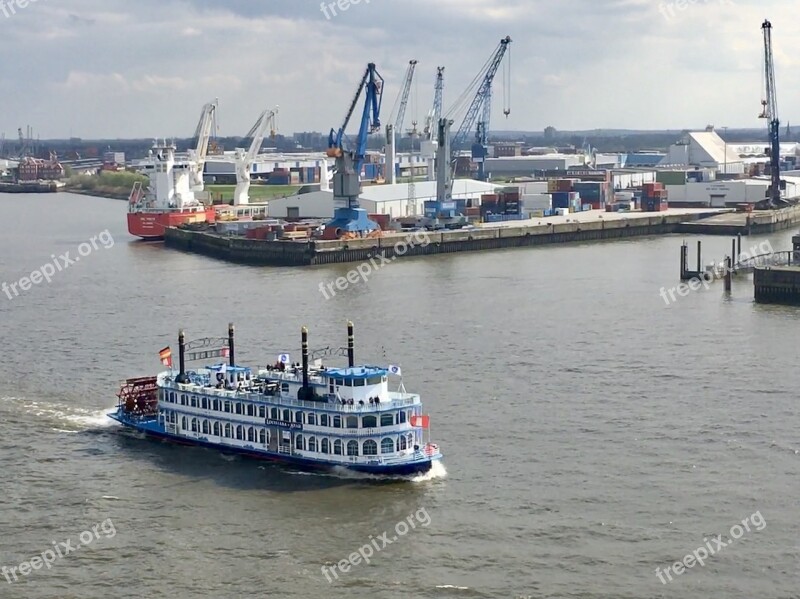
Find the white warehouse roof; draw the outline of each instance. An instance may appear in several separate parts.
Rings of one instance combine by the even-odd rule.
[[[397,184],[367,185],[362,187],[360,198],[378,203],[409,199],[409,183],[399,183]],[[452,194],[453,199],[460,199],[468,196],[473,197],[480,194],[491,193],[501,186],[485,182],[468,179],[456,179],[453,181]],[[415,183],[415,197],[419,199],[431,199],[436,197],[436,181],[420,181]]]

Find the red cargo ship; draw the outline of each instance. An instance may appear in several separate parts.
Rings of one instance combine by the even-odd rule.
[[[177,160],[175,143],[155,142],[147,158],[140,165],[141,171],[149,177],[148,189],[144,190],[138,181],[134,186],[129,197],[129,209],[127,217],[129,234],[148,240],[163,239],[166,227],[175,227],[185,224],[215,222],[215,209],[209,204],[204,204],[199,196],[208,196],[204,191],[203,172],[216,106],[216,100],[203,106],[196,134],[198,139],[197,146],[189,150],[188,155]]]
[[[194,210],[190,209],[169,211],[133,212],[128,212],[128,230],[130,234],[146,240],[154,241],[163,239],[166,227],[176,227],[186,223],[214,222],[215,212],[213,208],[198,207]]]
[[[149,185],[146,192],[139,181],[135,184],[129,197],[128,228],[130,234],[148,240],[158,240],[163,239],[166,227],[175,227],[190,223],[213,223],[215,219],[215,209],[211,206],[207,206],[197,199],[202,186],[201,174],[199,185],[196,177],[197,163],[191,159],[178,162],[175,158],[175,145],[163,143],[155,145],[147,160],[142,163],[142,171],[149,176]]]

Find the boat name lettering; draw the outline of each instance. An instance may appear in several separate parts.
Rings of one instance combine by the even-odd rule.
[[[186,356],[186,361],[197,361],[220,357],[228,357],[228,348],[222,348],[216,349],[202,351],[188,352]]]
[[[303,430],[303,424],[301,423],[286,422],[277,420],[270,419],[266,419],[265,423],[267,427],[268,426],[273,426],[292,429]]]

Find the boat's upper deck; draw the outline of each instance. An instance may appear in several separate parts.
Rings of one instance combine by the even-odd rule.
[[[421,404],[420,395],[406,392],[401,383],[398,391],[389,391],[387,376],[388,372],[385,368],[370,366],[347,368],[325,368],[320,365],[308,368],[308,387],[314,391],[315,400],[299,399],[303,383],[303,372],[299,365],[280,365],[259,369],[255,376],[250,368],[218,364],[186,372],[189,382],[185,384],[178,383],[174,372],[163,372],[158,379],[161,387],[230,399],[237,399],[291,407],[324,409],[345,412],[375,412]]]

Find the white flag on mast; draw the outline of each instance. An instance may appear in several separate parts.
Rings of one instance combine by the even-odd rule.
[[[389,365],[388,369],[390,373],[399,376],[403,375],[400,367],[395,365]]]

